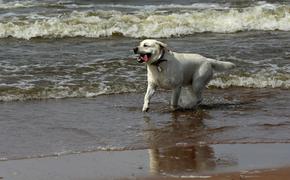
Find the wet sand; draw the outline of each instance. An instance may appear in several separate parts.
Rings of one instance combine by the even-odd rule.
[[[113,151],[102,151],[53,157],[38,158],[6,161],[0,162],[0,174],[2,179],[13,180],[55,180],[59,179],[66,180],[116,179],[182,179],[211,179],[215,180],[224,179],[257,179],[266,177],[269,179],[289,179],[290,175],[290,144],[239,144],[225,145],[220,145],[192,146],[188,147],[180,146],[165,148],[143,150]]]
[[[290,130],[289,115],[290,96],[288,90],[270,89],[216,89],[206,91],[204,104],[196,111],[181,111],[173,112],[169,110],[168,105],[169,93],[165,92],[158,93],[154,98],[149,113],[141,113],[143,94],[124,94],[104,96],[88,99],[68,99],[1,103],[0,140],[0,179],[15,180],[55,180],[60,179],[64,180],[119,179],[194,178],[223,179],[243,179],[263,177],[269,178],[274,176],[289,179],[290,155]]]

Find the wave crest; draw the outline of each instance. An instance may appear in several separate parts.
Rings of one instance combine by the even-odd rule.
[[[137,38],[143,37],[160,38],[188,35],[196,33],[210,32],[223,33],[232,33],[240,31],[261,30],[275,30],[290,31],[290,6],[284,5],[264,4],[240,9],[234,8],[218,10],[212,9],[195,10],[193,9],[174,12],[166,11],[137,11],[133,13],[129,13],[118,11],[105,11],[101,10],[81,12],[75,11],[69,14],[63,14],[56,17],[47,17],[34,14],[24,18],[16,17],[0,23],[0,38],[12,37],[27,39],[35,37],[53,38],[72,37],[80,36],[97,38],[118,35]]]

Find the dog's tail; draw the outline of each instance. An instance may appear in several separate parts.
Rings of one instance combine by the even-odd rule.
[[[219,72],[235,68],[236,66],[235,64],[230,62],[222,61],[214,60],[216,59],[207,58],[207,59],[212,65],[213,69]]]

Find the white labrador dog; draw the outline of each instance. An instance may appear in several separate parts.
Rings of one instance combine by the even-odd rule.
[[[171,101],[171,108],[175,111],[178,107],[178,103],[183,101],[179,101],[182,88],[186,89],[190,97],[184,98],[191,101],[184,107],[189,108],[195,108],[202,102],[202,91],[213,76],[213,70],[222,71],[234,68],[235,64],[228,62],[219,61],[202,56],[198,54],[180,53],[170,51],[167,47],[167,45],[159,41],[151,39],[146,39],[133,49],[135,54],[138,54],[138,62],[147,64],[147,71],[148,85],[146,94],[144,98],[144,102],[142,111],[144,112],[148,111],[150,100],[154,93],[157,87],[173,90]]]

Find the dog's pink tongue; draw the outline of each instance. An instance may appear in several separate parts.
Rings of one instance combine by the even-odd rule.
[[[149,59],[147,55],[144,55],[142,59],[143,59],[143,61],[147,62]]]

